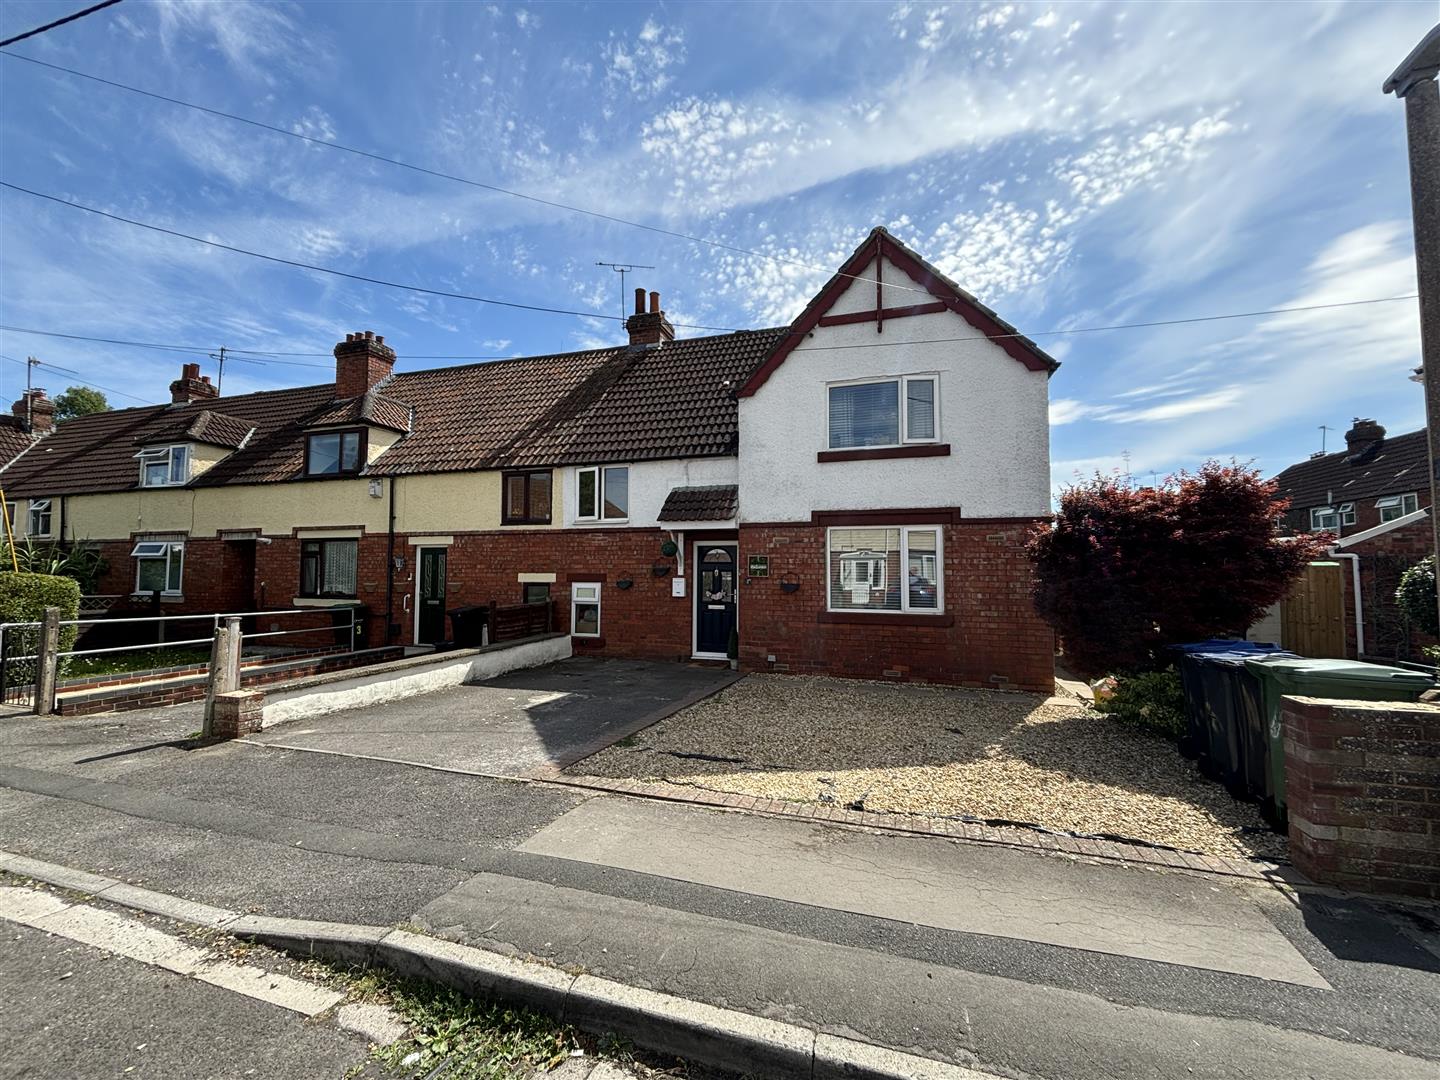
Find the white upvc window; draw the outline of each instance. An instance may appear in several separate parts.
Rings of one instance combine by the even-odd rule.
[[[178,595],[182,594],[184,549],[184,543],[154,541],[139,541],[131,552],[136,561],[136,594],[150,594],[158,591],[166,595]]]
[[[174,486],[183,486],[189,480],[190,447],[183,445],[143,448],[136,456],[140,463],[140,486],[148,488]]]
[[[1415,512],[1418,508],[1418,496],[1414,492],[1402,495],[1384,497],[1378,500],[1375,505],[1379,513],[1381,523],[1391,521]]]
[[[828,426],[827,450],[884,448],[937,442],[939,438],[938,387],[939,377],[937,372],[832,384],[827,387]]]
[[[629,519],[628,466],[594,466],[577,469],[575,473],[576,487],[575,520],[621,522]]]
[[[28,505],[27,524],[27,535],[35,537],[48,537],[52,535],[53,524],[52,499],[31,499]]]
[[[833,527],[827,530],[828,591],[827,607],[830,612],[873,612],[936,614],[944,612],[942,529],[936,524],[911,526],[855,526]]]
[[[1340,526],[1353,526],[1356,522],[1355,503],[1343,503],[1339,507],[1329,506],[1311,509],[1311,529],[1317,531],[1334,531]]]
[[[600,583],[571,583],[571,634],[576,637],[599,638],[601,631],[601,601],[602,587]]]

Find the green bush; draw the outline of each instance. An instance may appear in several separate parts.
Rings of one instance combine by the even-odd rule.
[[[1184,699],[1178,672],[1171,670],[1119,676],[1114,694],[1106,699],[1096,701],[1096,709],[1125,723],[1177,740],[1185,731]]]
[[[0,622],[39,622],[48,606],[60,608],[62,620],[75,620],[78,616],[81,593],[79,583],[68,577],[31,573],[0,572]],[[60,650],[65,651],[72,649],[77,636],[77,627],[63,626],[60,635]],[[7,652],[14,652],[7,643]]]
[[[73,579],[79,584],[82,595],[97,593],[99,581],[108,567],[107,562],[97,550],[84,541],[66,546],[53,542],[34,543],[30,538],[22,538],[15,546],[13,559],[8,545],[0,543],[0,566],[19,564],[20,572],[67,577]]]
[[[1434,556],[1429,556],[1407,569],[1402,576],[1395,594],[1396,601],[1405,617],[1420,630],[1432,636],[1440,635],[1440,618],[1437,614],[1436,581],[1434,566]]]

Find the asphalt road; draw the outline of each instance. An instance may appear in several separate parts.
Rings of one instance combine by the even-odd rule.
[[[219,905],[273,914],[378,924],[422,922],[446,936],[552,959],[641,984],[963,1061],[975,1058],[998,1071],[1077,1080],[1117,1076],[1375,1076],[1440,1076],[1440,934],[1427,918],[1358,899],[1266,894],[1264,914],[1332,987],[1328,990],[980,933],[965,933],[634,871],[517,850],[587,797],[570,789],[474,777],[384,762],[232,743],[191,751],[170,744],[194,729],[189,717],[133,716],[130,720],[28,722],[0,727],[0,844],[3,848]],[[1150,870],[1115,869],[1117,887]],[[1387,1060],[1377,1049],[1412,1055]]]
[[[0,922],[0,1046],[0,1078],[7,1080],[108,1080],[119,1077],[219,1080],[252,1077],[268,1080],[312,1080],[343,1077],[350,1068],[365,1065],[368,1049],[364,1039],[325,1023],[306,1023],[298,1014],[28,927]]]

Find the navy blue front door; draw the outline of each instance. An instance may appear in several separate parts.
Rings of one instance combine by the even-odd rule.
[[[696,653],[727,655],[732,632],[736,627],[737,547],[731,543],[698,546],[695,564],[695,601]]]

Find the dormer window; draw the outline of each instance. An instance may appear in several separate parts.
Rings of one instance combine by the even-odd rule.
[[[140,486],[146,488],[182,486],[189,481],[190,449],[186,444],[160,447],[145,447],[136,456],[140,463]]]
[[[937,374],[924,374],[830,385],[828,389],[828,450],[882,448],[934,442],[938,439]]]
[[[362,449],[364,434],[363,429],[312,434],[307,437],[306,460],[306,474],[313,476],[358,474],[364,463]]]

